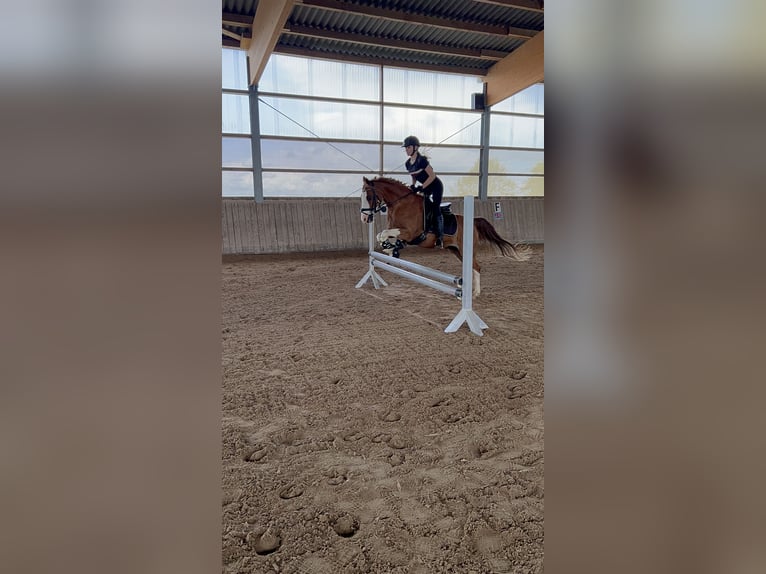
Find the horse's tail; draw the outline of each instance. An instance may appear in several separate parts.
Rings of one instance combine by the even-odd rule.
[[[529,245],[513,244],[502,238],[491,223],[481,216],[474,219],[474,226],[477,232],[480,243],[488,243],[494,245],[499,248],[503,256],[510,257],[518,261],[527,261],[531,256]]]

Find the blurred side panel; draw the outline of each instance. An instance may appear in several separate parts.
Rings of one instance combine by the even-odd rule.
[[[667,573],[762,572],[766,567],[766,552],[760,542],[766,534],[766,501],[760,486],[765,482],[762,350],[765,346],[763,294],[766,290],[762,214],[766,212],[766,164],[763,160],[763,136],[766,123],[766,50],[756,22],[763,22],[763,3],[592,2],[546,2],[546,457],[546,572]]]
[[[0,20],[0,257],[0,503],[0,548],[4,572],[123,572],[208,573],[220,569],[220,297],[221,97],[220,7],[210,2],[92,2],[77,0],[3,4]]]

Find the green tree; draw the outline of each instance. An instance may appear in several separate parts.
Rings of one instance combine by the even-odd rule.
[[[526,178],[522,186],[520,186],[518,195],[534,197],[540,197],[544,196],[544,177],[531,176]],[[532,174],[544,174],[544,162],[542,161],[535,164],[535,165],[532,169]]]
[[[520,195],[517,183],[510,177],[490,177],[488,181],[488,197],[494,197]],[[476,195],[478,192],[478,177],[474,176],[466,176],[460,178],[458,182],[458,196]],[[488,172],[498,174],[506,173],[504,166],[498,161],[490,158]],[[479,173],[479,160],[471,168],[471,172]]]

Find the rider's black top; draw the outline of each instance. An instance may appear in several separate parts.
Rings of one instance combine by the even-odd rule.
[[[418,153],[417,158],[413,164],[409,158],[405,163],[407,171],[420,183],[423,184],[428,179],[428,175],[425,171],[429,164],[428,158]]]

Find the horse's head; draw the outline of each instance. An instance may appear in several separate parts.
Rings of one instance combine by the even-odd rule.
[[[398,202],[403,199],[415,197],[409,187],[400,181],[394,179],[383,177],[378,177],[372,180],[363,177],[363,186],[362,190],[363,204],[365,199],[369,207],[361,211],[375,213],[379,211],[384,212],[388,209],[393,210],[403,205]],[[363,215],[362,220],[367,221]]]
[[[368,207],[374,210],[379,206],[382,200],[376,193],[374,186],[374,180],[370,180],[363,176],[363,186],[362,190],[363,198],[366,200]]]
[[[366,200],[367,207],[361,207],[361,220],[366,223],[370,221],[371,214],[381,211],[385,211],[385,206],[383,198],[379,196],[376,192],[374,184],[374,180],[369,180],[365,177],[363,177],[362,200],[363,206]]]

